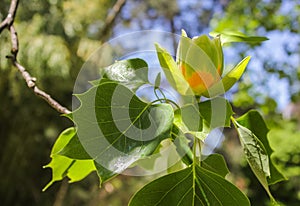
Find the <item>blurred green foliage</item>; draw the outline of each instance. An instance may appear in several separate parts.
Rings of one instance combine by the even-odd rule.
[[[206,1],[128,0],[114,26],[109,33],[113,37],[126,32],[144,29],[157,29],[179,33],[181,28],[185,29],[191,37],[206,31],[228,29],[241,31],[249,35],[260,35],[270,37],[269,41],[258,47],[236,45],[234,49],[242,56],[246,53],[252,55],[258,62],[249,66],[248,71],[237,88],[232,90],[230,96],[237,114],[241,114],[251,108],[260,108],[267,119],[270,130],[268,138],[274,150],[273,157],[283,172],[290,180],[271,187],[272,192],[284,205],[293,206],[300,202],[300,161],[299,147],[300,143],[299,120],[292,121],[283,119],[281,114],[285,105],[280,107],[280,96],[284,95],[290,102],[299,101],[300,95],[299,35],[300,31],[300,5],[298,0],[254,0]],[[72,125],[70,121],[61,117],[43,101],[31,92],[18,72],[5,57],[10,53],[10,36],[6,29],[0,36],[0,153],[0,193],[1,205],[59,205],[59,201],[64,205],[124,205],[133,193],[150,179],[121,176],[104,185],[102,189],[98,189],[95,173],[82,182],[68,185],[64,182],[55,184],[43,194],[41,190],[51,178],[50,170],[41,169],[50,161],[50,152],[55,139],[62,130]],[[82,65],[92,52],[100,46],[105,19],[116,1],[102,0],[92,1],[82,0],[70,1],[48,0],[42,1],[34,0],[32,1],[21,1],[17,13],[15,24],[19,37],[20,45],[19,60],[37,80],[37,84],[64,105],[71,109],[73,84]],[[229,178],[248,194],[253,205],[267,205],[268,198],[243,159],[239,158],[240,147],[235,133],[228,131],[222,150],[228,158],[231,174]],[[2,0],[0,8],[0,21],[6,17],[10,2],[9,0]],[[283,88],[277,91],[268,84],[270,77]]]

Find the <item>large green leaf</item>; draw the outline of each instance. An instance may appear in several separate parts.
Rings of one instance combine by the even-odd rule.
[[[205,169],[198,166],[192,166],[177,172],[169,174],[153,181],[146,185],[133,196],[128,206],[151,206],[155,205],[166,206],[172,205],[173,206],[208,206],[206,205],[215,206],[249,206],[250,203],[246,196],[236,187],[222,177]]]
[[[220,32],[210,32],[209,35],[215,37],[220,36],[222,44],[224,44],[234,42],[240,42],[253,43],[257,43],[268,40],[268,38],[260,36],[247,36],[244,34],[240,32],[234,31],[224,31]]]
[[[156,44],[156,48],[158,59],[168,81],[173,88],[181,94],[184,95],[190,95],[194,93],[191,90],[189,85],[182,74],[177,64],[174,60],[172,56],[163,48],[160,45]]]
[[[261,116],[257,111],[252,110],[247,113],[241,117],[234,121],[243,147],[246,155],[247,160],[252,170],[272,200],[274,200],[269,189],[268,182],[269,180],[269,185],[285,179],[283,175],[278,171],[271,161],[270,157],[273,151],[270,147],[268,142],[267,137],[268,130]]]
[[[250,56],[249,56],[245,58],[239,63],[239,64],[225,75],[219,82],[215,84],[202,94],[204,95],[202,96],[208,97],[212,97],[223,94],[224,93],[230,89],[241,77],[245,70],[248,63],[250,59]]]
[[[68,182],[74,182],[82,180],[84,178],[93,171],[96,170],[93,160],[76,160],[63,156],[59,155],[59,153],[68,143],[72,138],[76,135],[75,128],[69,128],[62,132],[56,141],[52,149],[51,156],[52,160],[51,161],[48,165],[44,166],[44,168],[51,168],[52,170],[52,180],[44,187],[43,191],[44,191],[49,187],[56,181],[62,180],[66,175],[71,180]]]
[[[142,101],[129,89],[123,85],[115,82],[109,82],[107,81],[93,87],[86,92],[77,96],[81,102],[81,106],[73,114],[74,123],[76,122],[78,138],[84,149],[93,160],[98,163],[96,166],[102,182],[108,179],[114,175],[123,171],[139,158],[144,157],[152,153],[163,139],[170,137],[170,133],[173,121],[173,109],[171,105],[167,104],[160,104],[146,103]],[[79,156],[76,154],[70,154],[71,148],[67,154],[73,157]],[[71,145],[76,153],[75,145]]]
[[[272,148],[270,146],[268,141],[267,134],[269,131],[263,119],[260,114],[256,111],[252,110],[247,113],[241,117],[237,119],[237,122],[241,125],[242,125],[251,131],[259,140],[263,145],[264,148],[267,153],[269,161],[269,164],[270,174],[267,179],[269,184],[274,184],[280,181],[282,181],[286,179],[278,170],[270,158],[273,152]]]
[[[129,88],[134,91],[143,85],[149,83],[148,76],[148,66],[147,64],[144,60],[137,58],[133,59],[132,59],[117,61],[113,64],[107,67],[103,68],[100,69],[100,73],[102,77],[103,78],[121,83]],[[91,83],[94,85],[96,85],[100,82],[96,80]]]

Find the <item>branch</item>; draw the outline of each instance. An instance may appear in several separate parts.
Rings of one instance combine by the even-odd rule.
[[[8,14],[6,18],[1,22],[0,27],[0,35],[1,33],[4,29],[9,27],[13,24],[14,20],[18,5],[19,1],[17,0],[12,0],[10,6]]]
[[[48,94],[42,90],[37,87],[35,82],[36,80],[36,78],[32,77],[26,70],[23,66],[18,63],[14,56],[7,56],[8,59],[9,57],[16,68],[17,68],[22,75],[24,80],[26,81],[28,87],[32,89],[35,94],[43,99],[52,107],[57,111],[60,113],[64,114],[68,114],[72,112],[69,110],[61,105]]]
[[[105,24],[100,33],[100,37],[105,38],[108,33],[113,25],[117,17],[121,11],[126,2],[126,0],[117,0],[117,1],[113,7],[111,12],[108,15],[105,21]]]
[[[68,109],[64,107],[55,100],[48,94],[36,86],[36,78],[32,77],[26,70],[17,60],[17,56],[19,49],[18,36],[16,31],[13,25],[16,12],[18,4],[18,0],[12,0],[11,3],[10,7],[9,12],[6,18],[0,25],[0,34],[5,28],[9,28],[9,29],[11,36],[11,46],[12,44],[11,53],[12,55],[6,57],[12,60],[13,65],[17,68],[22,75],[23,78],[26,82],[28,87],[32,89],[32,90],[35,94],[43,99],[52,107],[57,111],[60,113],[67,114],[72,113]]]

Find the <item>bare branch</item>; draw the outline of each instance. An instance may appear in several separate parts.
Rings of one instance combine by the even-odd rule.
[[[12,58],[12,62],[17,68],[20,72],[22,74],[23,78],[26,82],[28,87],[31,88],[35,87],[35,84],[36,78],[32,77],[31,76],[22,65],[19,64],[13,56]]]
[[[19,43],[17,33],[13,25],[10,26],[11,42],[12,45],[11,52],[15,57],[16,58],[18,53]]]
[[[19,71],[22,74],[23,78],[26,82],[28,87],[32,89],[35,94],[43,99],[52,107],[57,111],[60,113],[64,114],[68,114],[72,112],[68,110],[68,109],[64,107],[55,100],[48,94],[37,87],[35,82],[36,80],[36,78],[32,77],[26,70],[23,66],[18,63],[14,56],[6,56],[11,59],[14,65]]]
[[[45,92],[41,90],[36,86],[34,86],[34,90],[33,88],[34,93],[42,98],[47,102],[48,102],[49,105],[60,113],[65,114],[69,114],[72,112],[70,111],[66,108],[61,105],[48,94]]]
[[[18,5],[19,1],[20,0],[12,0],[10,6],[8,14],[6,18],[1,22],[0,27],[0,33],[6,28],[8,28],[13,24],[14,20]]]
[[[100,36],[102,39],[105,38],[113,25],[117,17],[121,11],[126,2],[126,0],[117,0],[117,1],[113,7],[111,12],[108,15],[105,21],[105,24],[100,33]]]
[[[17,0],[12,0],[11,3],[10,7],[9,12],[6,18],[0,25],[0,34],[4,28],[9,28],[9,29],[11,36],[11,46],[12,44],[11,53],[12,55],[6,57],[10,59],[11,59],[13,64],[19,71],[22,75],[23,78],[26,82],[28,87],[32,89],[32,90],[35,94],[43,99],[52,107],[57,111],[60,113],[67,114],[71,113],[71,111],[64,107],[55,100],[48,94],[37,87],[35,81],[36,83],[36,78],[32,77],[21,64],[19,64],[17,60],[17,56],[19,48],[19,44],[18,37],[17,33],[13,25],[14,19],[19,1]]]

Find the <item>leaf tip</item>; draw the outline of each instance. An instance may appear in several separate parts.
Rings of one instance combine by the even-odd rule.
[[[185,37],[188,37],[186,31],[183,29],[181,29],[181,35]]]
[[[44,192],[56,181],[51,180],[42,190],[42,192]]]

